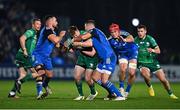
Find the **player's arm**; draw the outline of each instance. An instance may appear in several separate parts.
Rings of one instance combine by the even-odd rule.
[[[151,43],[151,48],[146,49],[151,53],[161,54],[160,53],[160,49],[158,45],[153,37],[150,37],[149,39],[150,45]]]
[[[20,42],[20,44],[22,51],[23,49],[23,54],[26,56],[28,56],[28,53],[27,52],[25,42],[26,44],[26,39],[27,39],[25,35],[23,35],[19,38]]]
[[[134,39],[132,35],[127,36],[124,40],[126,42],[134,42]]]
[[[120,49],[123,45],[123,43],[118,41],[114,39],[110,39],[108,40],[110,44],[113,48],[117,48]]]
[[[79,47],[92,47],[93,45],[92,41],[93,40],[89,39],[83,42],[73,42],[73,46],[77,47],[81,46]]]
[[[156,48],[148,48],[148,50],[151,54],[152,53],[160,54],[160,50],[159,46],[154,47]]]
[[[80,42],[81,40],[85,40],[91,38],[92,34],[91,36],[91,33],[87,32],[86,34],[81,35],[78,37],[74,38],[74,42]]]
[[[126,36],[126,38],[122,38],[124,37],[120,36],[120,40],[121,39],[125,42],[134,42],[134,38],[133,37],[129,32],[122,30],[121,33],[121,35]]]
[[[67,31],[61,31],[59,34],[59,36],[57,36],[54,34],[50,34],[48,37],[49,40],[55,44],[59,43],[62,39],[64,36],[66,32]]]
[[[95,49],[93,47],[92,51],[82,51],[83,53],[89,56],[93,57],[96,53]]]
[[[30,30],[28,30],[19,38],[21,49],[22,47],[23,53],[27,58],[28,54],[26,47],[26,39],[27,39],[33,36],[34,34],[34,32]]]

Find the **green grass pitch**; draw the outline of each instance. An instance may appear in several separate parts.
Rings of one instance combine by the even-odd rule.
[[[155,109],[153,108],[160,109],[158,108],[165,109],[163,108],[170,109],[175,109],[180,108],[180,99],[176,100],[170,99],[167,93],[164,89],[160,83],[153,83],[154,88],[155,92],[155,97],[150,97],[148,94],[148,90],[145,84],[143,83],[135,83],[132,88],[131,92],[127,100],[123,101],[104,101],[103,99],[107,94],[107,92],[103,89],[100,86],[96,85],[96,88],[99,93],[96,99],[92,101],[74,101],[73,98],[74,98],[78,95],[77,92],[75,85],[73,81],[52,81],[51,80],[50,85],[54,93],[45,99],[41,100],[36,100],[35,96],[36,96],[35,82],[33,81],[29,81],[23,84],[22,88],[22,92],[19,99],[11,99],[7,98],[8,93],[11,88],[13,84],[13,81],[0,81],[0,108],[3,109],[7,108],[12,109],[16,108],[17,109],[32,109],[36,108],[37,109],[41,109],[45,108],[50,109],[56,108],[63,109],[120,109],[120,108],[124,109],[129,108],[127,109],[138,108],[138,109],[142,108]],[[171,83],[171,85],[175,94],[179,97],[180,97],[180,83]],[[83,86],[85,96],[88,96],[90,92],[88,87],[86,83],[84,81]],[[116,86],[118,86],[118,83],[116,83]]]

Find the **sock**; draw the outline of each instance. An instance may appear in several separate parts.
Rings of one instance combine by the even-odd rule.
[[[146,85],[149,87],[153,86],[152,85],[151,82],[148,82],[145,80]]]
[[[120,81],[119,84],[119,88],[124,88],[124,81]]]
[[[42,91],[42,81],[37,81],[36,83],[37,95],[39,95]]]
[[[100,80],[96,81],[96,83],[106,89],[111,96],[113,94],[107,87],[103,85],[101,80],[99,79]]]
[[[14,85],[12,89],[11,90],[11,91],[16,92],[17,88],[16,90],[15,82]]]
[[[13,88],[12,87],[11,91],[16,92],[17,90],[16,86],[16,82],[18,82],[20,84],[22,83],[18,80],[15,80]]]
[[[167,94],[171,95],[173,93],[171,89],[166,91],[169,93]]]
[[[114,85],[114,84],[109,81],[108,81],[104,84],[103,85],[108,89],[110,89],[108,90],[112,92],[110,93],[115,93],[117,97],[123,97],[119,91]]]
[[[32,74],[30,73],[28,74],[24,77],[24,78],[20,80],[21,84],[31,79],[33,79]]]
[[[51,78],[50,78],[46,76],[43,82],[43,87],[46,88],[47,87],[49,82]]]
[[[131,87],[131,86],[132,85],[128,84],[126,89],[126,93],[127,91],[129,94]]]
[[[84,96],[82,89],[82,81],[78,82],[76,82],[76,86],[79,94],[80,96]]]
[[[96,94],[95,87],[94,83],[91,85],[89,85],[90,90],[92,95],[95,95]]]

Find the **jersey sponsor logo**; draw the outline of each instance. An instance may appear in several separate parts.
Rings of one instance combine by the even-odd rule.
[[[140,44],[144,44],[144,42],[140,42]]]
[[[155,66],[159,68],[161,66],[158,64]]]
[[[34,39],[37,40],[37,35],[35,35]]]
[[[92,63],[90,63],[90,67],[93,67],[94,64]]]
[[[106,64],[110,64],[111,63],[111,59],[109,58],[106,59]]]
[[[126,44],[126,42],[121,45],[123,46],[127,45]]]
[[[35,63],[38,63],[38,61],[35,61]]]
[[[116,43],[118,42],[114,42],[114,45],[118,44]]]
[[[31,58],[32,58],[32,61],[35,61],[35,56],[33,54]]]
[[[150,43],[148,42],[146,42],[146,46],[149,47],[150,45]]]
[[[108,67],[109,71],[110,70],[114,69],[112,67]]]

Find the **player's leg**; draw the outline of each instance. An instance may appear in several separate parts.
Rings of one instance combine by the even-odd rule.
[[[21,74],[19,78],[18,79],[18,80],[21,84],[27,81],[28,80],[32,79],[32,77],[33,79],[32,74],[30,74],[33,73],[37,72],[35,71],[36,70],[32,68],[32,61],[31,57],[24,57],[24,55],[20,57],[23,57],[18,59],[20,60],[17,60],[17,64],[16,62],[17,65],[18,61],[21,61],[18,63],[22,65],[22,67],[24,67],[27,72],[27,69],[31,69],[29,70],[32,72],[28,74],[29,73],[23,74]]]
[[[161,82],[168,93],[170,97],[170,98],[174,99],[178,99],[179,98],[175,96],[172,91],[168,80],[166,78],[163,70],[161,69],[160,69],[156,71],[156,75],[157,77]]]
[[[128,64],[128,60],[124,58],[120,58],[119,61],[120,74],[119,77],[119,89],[122,95],[124,96],[125,92],[124,94],[124,83],[126,75],[126,72]]]
[[[27,73],[25,77],[21,79],[20,80],[21,84],[27,81],[35,78],[39,76],[35,69],[34,68],[30,68],[31,73]]]
[[[148,86],[149,92],[150,97],[151,96],[155,96],[154,90],[151,83],[150,73],[150,69],[146,67],[141,67],[140,70],[141,74],[143,77],[147,86]]]
[[[136,59],[132,59],[130,60],[129,61],[129,74],[127,86],[125,92],[125,97],[127,97],[130,91],[135,79],[135,74],[137,66],[137,60]]]
[[[92,79],[92,74],[94,70],[92,69],[86,69],[85,74],[85,79],[90,89],[91,93],[86,99],[87,100],[93,100],[98,94],[98,93],[95,89],[94,81]]]
[[[26,75],[26,71],[23,67],[19,67],[18,69],[19,77],[14,83],[14,86],[13,87],[9,93],[8,97],[18,97],[16,95],[16,91],[20,93],[21,93],[20,88],[21,90],[21,83],[18,79],[24,77]]]
[[[102,78],[94,81],[99,82],[99,85],[101,80],[101,84],[103,88],[104,87],[110,94],[116,94],[117,98],[114,100],[125,100],[124,96],[123,98],[120,92],[119,91],[111,81],[109,81],[109,76],[110,78],[111,73],[113,73],[116,65],[116,61],[117,61],[116,55],[112,54],[113,55],[109,58],[106,58],[106,60],[102,61],[98,66],[97,70],[101,73],[100,78]]]
[[[43,86],[42,83],[43,85],[43,80],[42,75],[46,74],[45,73],[45,71],[42,65],[39,65],[35,67],[35,69],[40,76],[39,75],[36,79],[36,84],[37,94],[37,98],[38,100],[41,99],[42,94],[43,96],[43,91],[42,90]]]
[[[110,91],[110,92],[115,94],[116,96],[115,100],[125,100],[125,99],[119,91],[111,81],[109,81],[110,73],[109,75],[110,71],[104,70],[104,71],[101,75],[102,85]]]
[[[43,86],[42,87],[43,81],[43,77],[41,76],[45,75],[44,60],[46,60],[46,58],[44,58],[40,55],[36,53],[33,53],[32,56],[32,62],[31,60],[33,67],[34,67],[36,72],[37,72],[38,76],[35,77],[37,77],[36,82],[37,96],[38,101],[40,98],[41,100],[41,97],[43,94],[42,90]]]
[[[76,65],[74,69],[74,75],[75,83],[79,94],[80,95],[73,100],[84,100],[85,96],[84,98],[84,94],[82,88],[82,82],[81,78],[83,73],[85,72],[85,68],[78,65]]]
[[[42,99],[43,91],[42,92],[43,86],[42,85],[43,81],[43,77],[42,76],[38,76],[36,79],[36,86],[37,94],[37,98],[36,96],[37,100],[38,100]]]
[[[44,98],[48,96],[50,94],[51,94],[52,91],[51,91],[49,87],[49,83],[53,76],[53,70],[52,72],[53,68],[52,64],[51,59],[50,57],[42,57],[43,60],[42,61],[45,72],[45,74],[43,78],[43,87],[44,87],[46,91],[47,92],[43,93],[42,98]]]
[[[44,75],[43,80],[43,87],[44,87],[46,92],[42,95],[43,98],[48,96],[48,95],[52,94],[52,91],[50,87],[49,88],[49,83],[53,76],[53,71],[51,70],[45,70],[46,75]]]

